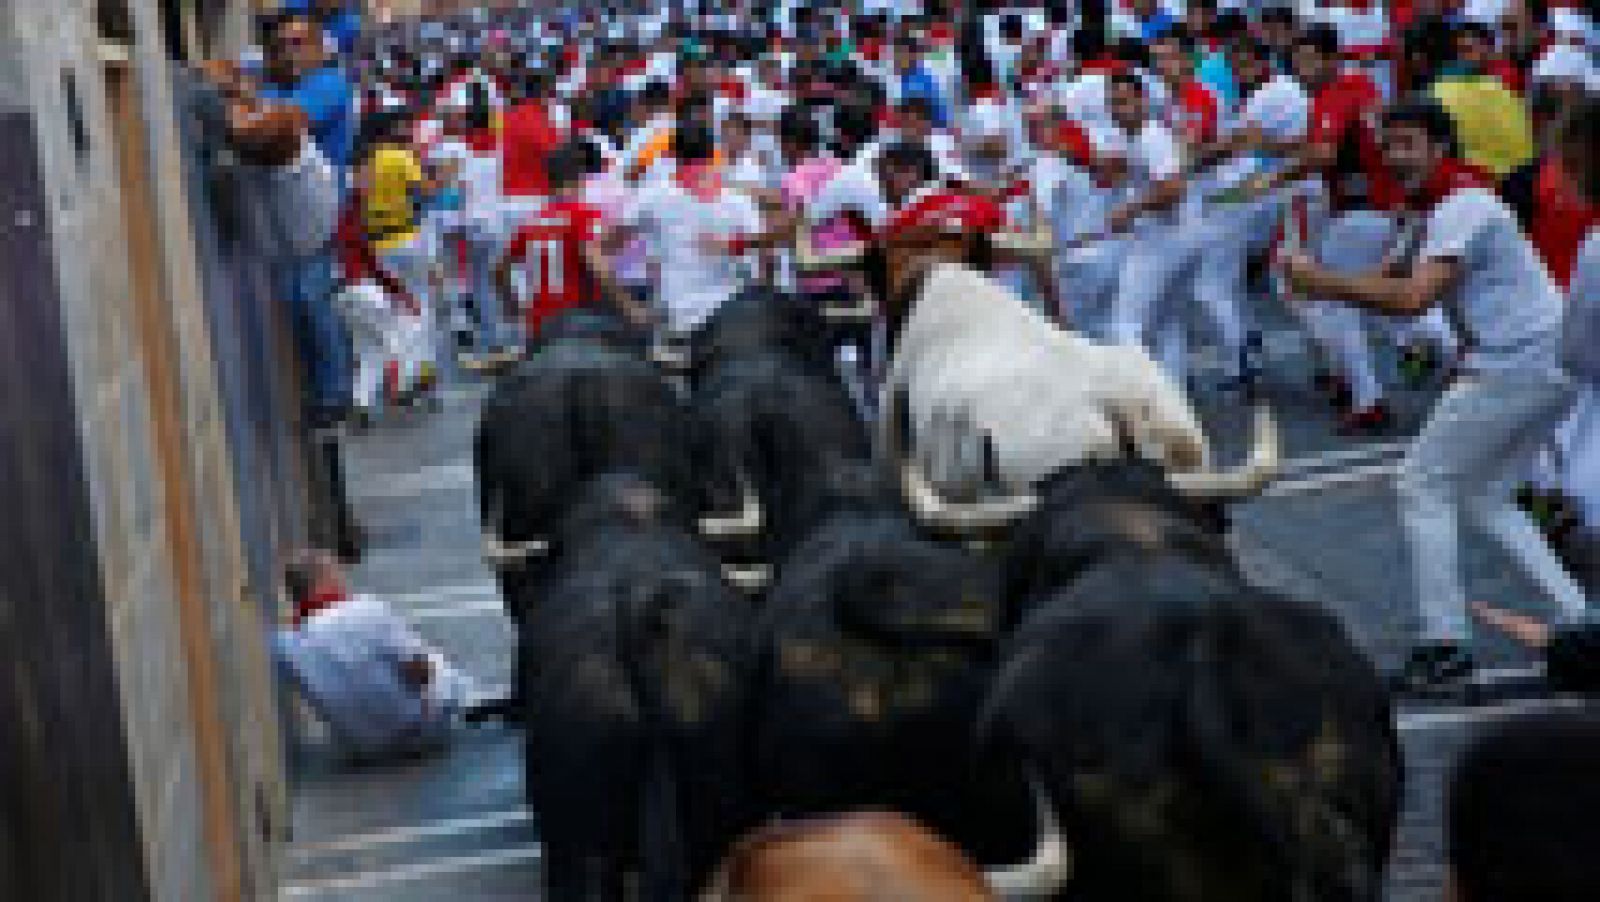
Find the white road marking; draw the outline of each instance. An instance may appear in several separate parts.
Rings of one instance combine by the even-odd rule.
[[[322,896],[459,874],[522,863],[537,862],[543,858],[542,844],[532,843],[475,855],[440,858],[384,869],[361,872],[333,878],[291,883],[283,888],[279,898],[291,899]]]
[[[1367,443],[1336,449],[1320,454],[1288,459],[1282,462],[1279,472],[1281,478],[1361,462],[1367,462],[1382,458],[1399,457],[1411,446],[1409,441]]]
[[[470,582],[444,585],[429,590],[410,593],[390,593],[383,596],[390,604],[398,606],[429,605],[438,603],[445,599],[499,599],[499,588],[493,580],[476,580]]]
[[[406,609],[401,612],[406,619],[415,622],[485,618],[509,620],[503,602],[497,599],[489,601],[475,601],[443,606]]]
[[[1430,711],[1413,712],[1397,716],[1396,723],[1398,730],[1403,733],[1436,727],[1483,723],[1500,720],[1517,714],[1556,709],[1575,709],[1587,707],[1590,703],[1585,699],[1573,697],[1554,697],[1538,699],[1523,699],[1494,705],[1459,707]]]
[[[291,853],[295,858],[304,859],[358,851],[384,846],[407,843],[420,839],[445,837],[487,830],[532,821],[532,813],[524,808],[494,812],[477,817],[440,820],[347,836],[334,840],[292,847]]]
[[[472,487],[475,478],[474,469],[470,461],[464,460],[422,467],[411,472],[361,480],[364,484],[353,490],[355,497],[366,499],[392,499],[413,497],[428,491]]]
[[[1277,498],[1326,491],[1331,489],[1391,478],[1400,472],[1401,466],[1400,462],[1391,462],[1349,467],[1302,477],[1274,482],[1261,492],[1260,497]]]

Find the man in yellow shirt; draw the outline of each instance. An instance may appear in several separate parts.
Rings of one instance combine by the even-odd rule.
[[[1525,101],[1498,77],[1469,62],[1462,51],[1469,40],[1482,38],[1475,34],[1457,33],[1455,58],[1438,67],[1438,75],[1428,92],[1447,112],[1454,123],[1460,147],[1460,159],[1490,171],[1498,180],[1531,161],[1535,153],[1533,130]]]

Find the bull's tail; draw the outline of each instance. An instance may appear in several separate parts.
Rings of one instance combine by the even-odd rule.
[[[667,703],[662,691],[664,646],[668,630],[667,617],[676,599],[671,585],[656,585],[622,598],[616,608],[619,660],[638,706],[642,756],[639,773],[637,854],[642,898],[653,900],[684,899],[688,891],[686,856],[681,840],[680,802],[672,746],[673,731]]]

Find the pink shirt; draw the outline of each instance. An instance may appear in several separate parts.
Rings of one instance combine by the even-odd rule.
[[[790,209],[802,209],[838,172],[843,165],[832,156],[825,155],[811,158],[798,164],[781,179],[781,192]],[[811,234],[813,247],[820,252],[846,245],[858,238],[857,230],[846,215],[840,214],[813,228]],[[807,292],[819,292],[835,290],[845,285],[843,279],[835,274],[808,275],[799,280],[800,289]]]

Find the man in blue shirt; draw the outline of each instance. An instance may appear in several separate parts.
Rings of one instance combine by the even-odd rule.
[[[353,86],[343,68],[328,56],[323,28],[310,13],[286,13],[269,20],[264,27],[263,42],[266,59],[266,78],[259,91],[263,99],[289,101],[302,108],[308,117],[313,138],[326,157],[336,166],[343,168],[351,165],[356,129]]]
[[[1165,36],[1176,24],[1173,18],[1163,6],[1154,0],[1132,0],[1129,5],[1129,10],[1137,25],[1140,39],[1147,43]]]
[[[336,45],[338,54],[347,58],[354,52],[362,27],[361,15],[356,5],[342,0],[286,0],[280,9],[284,12],[309,14],[321,24],[327,37]]]
[[[904,40],[897,44],[895,50],[895,66],[899,92],[898,103],[903,104],[911,98],[923,98],[928,103],[934,125],[939,128],[947,128],[949,124],[948,108],[943,101],[937,81],[920,60],[918,48],[914,41]]]
[[[337,170],[346,170],[353,162],[356,127],[353,87],[343,69],[330,60],[322,27],[310,13],[287,13],[272,16],[263,22],[262,41],[265,58],[265,78],[257,93],[260,98],[290,103],[300,107],[308,118],[311,139]],[[326,426],[338,422],[348,410],[352,394],[352,354],[347,330],[334,307],[335,258],[331,247],[288,261],[276,270],[281,273],[280,293],[291,305],[292,323],[305,378],[312,426]]]

